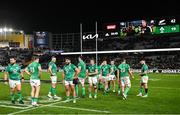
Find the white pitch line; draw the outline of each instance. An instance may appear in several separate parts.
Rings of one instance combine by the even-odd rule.
[[[32,108],[32,105],[28,104],[29,105],[25,104],[14,104],[14,105],[8,101],[0,101],[0,107],[13,108],[21,109],[25,109]],[[56,100],[52,101],[46,100],[48,101],[40,101],[40,103],[44,102],[44,103],[47,102],[45,103],[50,103],[51,101],[51,103],[54,102],[60,101],[61,100]],[[26,101],[24,100],[25,103],[29,103],[29,101]],[[2,104],[7,104],[5,105]],[[41,104],[40,104],[40,105],[41,105]]]
[[[158,79],[154,78],[156,79],[149,79],[149,81],[158,81],[162,79]],[[134,80],[140,81],[140,79],[136,79]]]
[[[14,105],[6,101],[0,101],[0,106],[2,107],[13,108],[26,109],[32,107],[31,105],[23,104],[14,104]],[[3,105],[3,104],[7,104],[8,105]]]
[[[15,112],[13,112],[7,115],[12,115],[17,114],[28,111],[40,108],[53,105],[56,104],[62,103],[66,103],[68,101],[59,101],[61,102],[50,103],[52,104],[43,105],[38,107],[34,107],[23,110]],[[70,101],[74,100],[72,99],[68,100]]]
[[[27,106],[29,107],[22,107],[14,106],[4,105],[0,105],[0,107],[10,108],[21,109],[27,109],[31,107]]]
[[[60,106],[47,106],[50,107],[63,108],[68,109],[72,109],[86,111],[90,111],[94,112],[107,113],[111,113],[109,111],[97,110],[93,109],[81,108],[74,107]]]
[[[56,99],[56,100],[50,98],[48,100],[43,100],[41,99],[39,100],[39,103],[43,103],[44,104],[44,103],[52,103],[53,102],[61,101],[61,99]],[[30,98],[28,99],[29,100],[29,102],[32,100]],[[41,96],[41,97],[45,97],[45,96]],[[47,96],[46,97],[47,97]]]
[[[14,106],[22,106],[20,107],[26,106],[26,107],[31,105],[29,104],[14,104]],[[12,103],[5,101],[0,101],[0,104],[4,104],[13,105]],[[24,100],[24,102],[25,102],[25,101]]]
[[[161,49],[148,49],[134,50],[121,50],[107,51],[96,51],[82,52],[65,52],[60,54],[63,55],[69,55],[84,54],[94,54],[98,53],[98,54],[113,53],[125,53],[129,52],[127,53],[141,52],[155,52],[159,51],[157,52],[171,51],[180,51],[180,48],[165,48]]]

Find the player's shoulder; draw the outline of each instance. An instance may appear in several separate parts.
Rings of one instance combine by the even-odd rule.
[[[148,66],[149,65],[145,64],[145,68],[148,68]]]
[[[127,65],[129,68],[130,65],[126,63],[126,67]]]
[[[83,62],[79,62],[78,65],[79,66],[83,65]]]
[[[115,65],[113,65],[113,68],[117,69],[117,66]]]
[[[16,67],[22,68],[21,67],[19,64],[15,64],[15,68]]]
[[[49,63],[50,64],[48,65],[53,64],[51,60]]]
[[[33,65],[34,65],[37,66],[35,65],[39,66],[41,64],[38,62],[34,62]]]
[[[124,66],[124,63],[120,63],[119,66]]]
[[[28,65],[30,66],[39,66],[41,64],[37,62],[33,62]]]
[[[85,63],[82,59],[80,62],[81,64],[85,64]]]
[[[48,65],[49,66],[51,66],[55,64],[55,62],[54,64],[51,60]]]
[[[11,67],[11,64],[8,64],[7,67]]]
[[[75,65],[71,63],[71,67],[77,67]]]
[[[119,64],[118,68],[119,67],[123,66],[123,63]]]
[[[148,67],[148,65],[146,64],[144,64],[143,67]]]
[[[72,63],[69,65],[74,66],[76,66]]]
[[[66,64],[63,66],[64,69],[67,65]]]
[[[11,66],[9,63],[6,67],[6,70],[8,70]]]
[[[41,65],[38,61],[38,66],[42,66]]]

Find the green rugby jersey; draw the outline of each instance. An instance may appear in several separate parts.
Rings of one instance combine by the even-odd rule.
[[[129,76],[129,72],[130,66],[129,65],[125,63],[121,63],[118,67],[118,68],[120,71],[120,77],[125,77]]]
[[[72,81],[74,77],[75,73],[75,70],[78,68],[73,64],[67,64],[63,67],[64,75],[65,73],[64,79],[67,81]]]
[[[27,68],[30,73],[31,74],[30,79],[40,79],[39,72],[39,67],[41,67],[40,63],[36,62],[31,62],[33,63],[29,64]]]
[[[144,73],[146,71],[148,71],[148,66],[145,64],[144,63],[141,69],[141,72]],[[143,74],[143,76],[149,76],[147,74]]]
[[[86,68],[88,69],[88,73],[92,73],[96,72],[96,69],[98,69],[96,65],[97,64],[91,65],[91,64]],[[91,77],[97,76],[95,75],[88,75]]]
[[[83,78],[87,77],[86,76],[86,63],[85,62],[81,60],[78,64],[78,67],[82,68],[81,69],[80,73],[79,73],[78,77]]]
[[[21,71],[21,67],[17,64],[12,64],[14,65],[10,64],[6,67],[5,71],[8,72],[9,76],[8,75],[9,79],[14,80],[20,80],[21,78],[20,77]]]
[[[110,72],[110,67],[111,69],[110,65],[106,64],[107,65],[102,65],[101,68],[102,72],[102,76],[107,76]]]
[[[57,76],[57,68],[56,64],[52,61],[50,62],[49,62],[48,66],[51,67],[52,74],[53,76]]]
[[[110,65],[110,70],[112,71],[111,74],[111,75],[115,75],[115,70],[116,72],[117,68],[115,65]]]

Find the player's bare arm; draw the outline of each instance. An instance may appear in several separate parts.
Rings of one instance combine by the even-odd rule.
[[[49,66],[48,71],[51,75],[53,75],[52,70],[52,66]]]
[[[24,82],[24,77],[23,72],[22,70],[20,76],[21,74],[21,82]]]
[[[31,75],[29,71],[28,72],[28,68],[25,68],[25,73],[29,75],[30,76]]]
[[[79,72],[80,72],[78,68],[76,68],[75,71],[74,79],[77,79],[78,77]]]
[[[40,65],[38,68],[39,72],[39,77],[41,77],[42,73],[42,69]]]
[[[131,78],[134,79],[134,77],[130,69],[129,68],[128,72]]]

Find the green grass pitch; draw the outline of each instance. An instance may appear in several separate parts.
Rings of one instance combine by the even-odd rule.
[[[67,102],[69,103],[64,102],[65,93],[65,89],[63,85],[59,83],[57,87],[57,95],[62,97],[62,101],[48,101],[47,95],[50,87],[50,83],[42,83],[41,87],[40,96],[40,107],[33,107],[29,104],[28,97],[30,97],[30,83],[23,83],[22,87],[22,91],[25,101],[26,99],[26,104],[21,106],[21,105],[15,105],[10,104],[9,86],[4,84],[3,82],[0,82],[0,114],[172,114],[170,113],[176,114],[180,114],[180,74],[163,74],[153,73],[148,75],[150,76],[149,80],[149,97],[147,98],[137,97],[138,92],[139,88],[139,83],[140,79],[138,75],[139,74],[135,74],[135,79],[131,80],[132,86],[128,96],[128,100],[122,100],[122,98],[115,93],[111,92],[107,95],[103,95],[103,92],[101,91],[98,92],[98,99],[88,99],[88,85],[86,85],[86,97],[77,99],[77,103],[73,104],[72,102]],[[49,74],[44,72],[42,79],[47,80],[49,79]],[[57,79],[61,80],[61,74],[59,72],[59,78]],[[4,74],[0,73],[0,78],[2,78]],[[28,80],[28,75],[24,77]],[[81,94],[81,91],[78,92]]]

